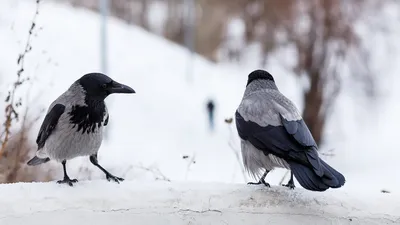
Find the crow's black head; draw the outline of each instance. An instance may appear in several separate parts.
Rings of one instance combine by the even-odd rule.
[[[127,85],[121,84],[113,80],[109,77],[101,73],[88,73],[83,76],[77,81],[82,87],[85,91],[87,97],[95,99],[103,100],[109,95],[115,93],[136,93],[133,89]]]
[[[275,82],[273,76],[268,72],[264,70],[256,70],[252,72],[248,75],[248,81],[246,86],[248,86],[252,81],[257,80],[263,79],[265,80],[269,80]]]

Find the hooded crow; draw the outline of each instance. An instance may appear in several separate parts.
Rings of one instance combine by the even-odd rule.
[[[109,117],[104,99],[111,94],[118,93],[136,93],[131,87],[118,83],[102,73],[88,73],[83,76],[72,84],[69,89],[57,98],[50,106],[39,131],[36,141],[38,148],[35,156],[27,162],[28,165],[35,166],[53,160],[61,163],[63,167],[64,179],[56,182],[59,183],[64,183],[72,186],[78,180],[69,178],[66,169],[66,161],[81,156],[89,156],[91,163],[104,172],[108,181],[112,180],[118,183],[124,179],[113,175],[99,165],[97,158],[97,154],[102,142],[103,136],[103,130],[109,121]]]
[[[338,188],[344,185],[345,181],[345,177],[340,173],[330,166],[319,157],[317,144],[295,105],[279,91],[271,74],[263,70],[255,70],[249,74],[245,91],[241,102],[235,114],[237,131],[241,140],[241,150],[244,165],[247,171],[255,177],[260,177],[262,170],[266,170],[258,183],[248,183],[251,184],[262,184],[271,186],[263,180],[269,172],[275,168],[285,168],[291,170],[291,178],[287,186],[292,189],[294,188],[293,174],[297,179],[301,186],[308,190],[315,191],[324,191],[330,188]]]

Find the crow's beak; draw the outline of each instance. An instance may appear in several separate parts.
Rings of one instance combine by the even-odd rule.
[[[108,89],[109,92],[112,93],[136,93],[132,88],[126,85],[119,83],[115,81],[113,81],[111,86]]]

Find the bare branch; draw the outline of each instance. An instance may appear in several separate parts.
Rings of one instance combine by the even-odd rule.
[[[228,144],[233,153],[234,154],[237,161],[239,167],[241,171],[244,181],[246,181],[246,175],[245,170],[241,161],[240,152],[240,148],[237,148],[233,142],[234,142],[234,138],[232,124],[233,118],[227,118],[226,120],[225,118],[225,123],[227,123],[229,130],[230,136]]]
[[[23,52],[18,56],[17,61],[19,68],[17,72],[17,78],[12,87],[11,91],[9,91],[5,101],[6,102],[5,111],[6,116],[5,121],[3,125],[5,130],[1,132],[0,141],[1,145],[0,152],[0,158],[1,158],[11,134],[11,127],[14,120],[18,121],[19,117],[19,114],[16,109],[22,105],[22,99],[15,99],[17,90],[19,86],[23,84],[25,81],[29,80],[30,77],[22,78],[22,74],[24,71],[24,63],[26,55],[32,50],[31,42],[31,38],[33,33],[33,31],[36,26],[36,18],[39,13],[39,6],[40,0],[36,0],[36,10],[31,22],[30,28],[28,32],[28,37]]]
[[[161,180],[169,182],[171,182],[171,180],[162,173],[159,169],[160,168],[154,167],[146,167],[140,164],[141,165],[135,165],[132,167],[136,168],[141,169],[145,171],[149,172],[153,174],[156,180]]]

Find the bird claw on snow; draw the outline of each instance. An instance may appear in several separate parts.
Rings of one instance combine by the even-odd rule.
[[[289,184],[284,184],[281,186],[287,187],[288,187],[288,188],[293,190],[295,187],[294,183],[287,183]]]
[[[73,183],[77,183],[79,181],[76,179],[65,178],[62,180],[57,181],[58,184],[68,184],[69,186],[73,186]]]
[[[263,180],[261,180],[257,182],[249,182],[246,184],[251,185],[258,185],[263,184],[267,187],[271,187],[269,183],[268,183]]]
[[[118,183],[120,183],[120,181],[124,181],[124,179],[119,177],[113,176],[115,175],[107,174],[106,177],[107,180],[110,181],[112,180]]]

